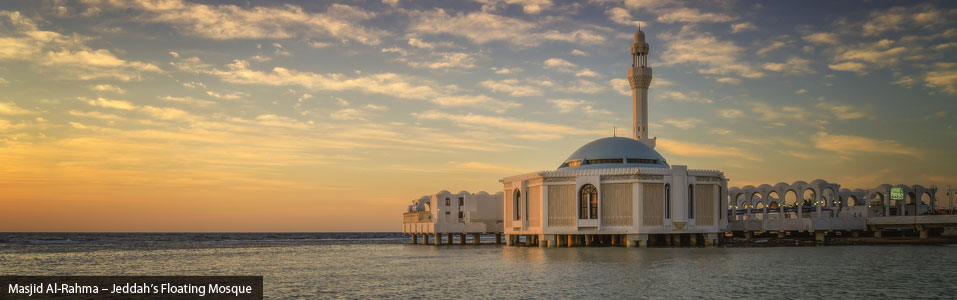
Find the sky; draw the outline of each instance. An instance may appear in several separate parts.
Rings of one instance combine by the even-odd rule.
[[[823,179],[853,190],[883,184],[957,185],[957,3],[951,1],[618,1],[486,0],[464,1],[251,1],[247,2],[82,0],[78,1],[3,1],[0,5],[0,231],[398,231],[407,205],[419,196],[440,191],[499,192],[502,177],[557,168],[575,149],[592,140],[613,135],[631,136],[631,94],[625,76],[632,60],[629,49],[638,23],[646,33],[654,76],[649,94],[650,135],[658,138],[657,149],[671,164],[724,171],[730,187]]]

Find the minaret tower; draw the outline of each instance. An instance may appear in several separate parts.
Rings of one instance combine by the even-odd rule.
[[[645,42],[645,33],[639,29],[635,34],[635,43],[631,46],[632,60],[632,66],[628,71],[628,78],[633,94],[633,138],[642,142],[654,148],[656,144],[656,138],[648,139],[648,114],[647,95],[649,86],[652,79],[652,68],[647,66],[647,58],[649,51],[649,44]]]

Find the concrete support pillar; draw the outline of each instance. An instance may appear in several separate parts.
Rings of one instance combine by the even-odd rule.
[[[749,240],[752,239],[753,235],[753,232],[751,231],[745,231],[745,238]]]
[[[569,247],[573,247],[574,245],[574,235],[568,235],[566,236],[567,240],[566,246]]]
[[[532,236],[530,235],[524,235],[525,239],[525,246],[531,246],[532,244]]]
[[[411,240],[412,244],[417,244],[417,236],[416,234],[412,234],[411,236]]]
[[[631,248],[638,246],[638,242],[639,236],[637,235],[626,235],[625,238],[626,247]]]
[[[825,242],[826,232],[827,231],[815,231],[815,241],[818,243],[823,243]]]
[[[558,246],[557,244],[557,240],[555,235],[545,235],[543,240],[547,243],[546,246],[549,247],[553,247],[553,248]]]
[[[501,244],[501,237],[502,233],[496,233],[494,234],[495,238],[495,244]]]
[[[852,237],[856,238],[859,237],[859,231],[852,231]]]
[[[928,237],[928,230],[924,229],[919,229],[919,235],[920,239],[927,239]]]
[[[664,242],[666,247],[671,247],[672,245],[672,238],[671,234],[665,234],[664,237]]]
[[[514,245],[513,236],[514,235],[506,235],[506,245],[508,246],[512,246]]]
[[[434,244],[436,245],[440,245],[441,243],[441,233],[436,233],[435,235]]]
[[[473,233],[473,244],[475,245],[479,245],[481,240],[481,234],[479,233]]]
[[[873,231],[873,237],[877,238],[881,238],[882,237],[882,233],[880,229],[877,229]]]
[[[554,246],[556,247],[560,247],[564,246],[565,239],[563,235],[555,235],[554,238],[555,243]]]
[[[718,244],[718,240],[719,234],[717,233],[710,233],[706,234],[707,241],[709,242],[711,247],[716,247]],[[704,246],[708,247],[709,245],[707,244]]]
[[[784,231],[780,231],[777,233],[777,237],[780,239],[782,239],[786,237],[786,233]]]
[[[638,237],[638,243],[640,248],[647,248],[648,246],[648,240],[649,238],[647,234],[639,234]]]
[[[697,235],[699,234],[693,233],[691,234],[690,235],[690,246],[693,247],[697,247]]]
[[[459,233],[459,244],[461,245],[465,245],[466,243],[466,235],[465,233],[461,233],[460,235]],[[450,233],[450,237],[451,239],[451,235]]]

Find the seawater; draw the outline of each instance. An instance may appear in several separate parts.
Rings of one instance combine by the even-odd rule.
[[[265,233],[229,234],[120,234],[0,233],[0,275],[264,275],[265,296],[271,299],[357,298],[487,298],[510,299],[643,298],[681,299],[686,298],[831,298],[858,299],[889,298],[957,298],[957,246],[841,246],[778,248],[537,248],[488,245],[410,245],[407,237],[394,233],[306,233],[284,234]]]

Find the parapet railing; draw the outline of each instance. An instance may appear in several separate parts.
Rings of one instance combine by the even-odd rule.
[[[403,214],[403,223],[422,223],[431,222],[432,218],[431,212],[425,211],[420,211],[418,212],[408,212]]]

